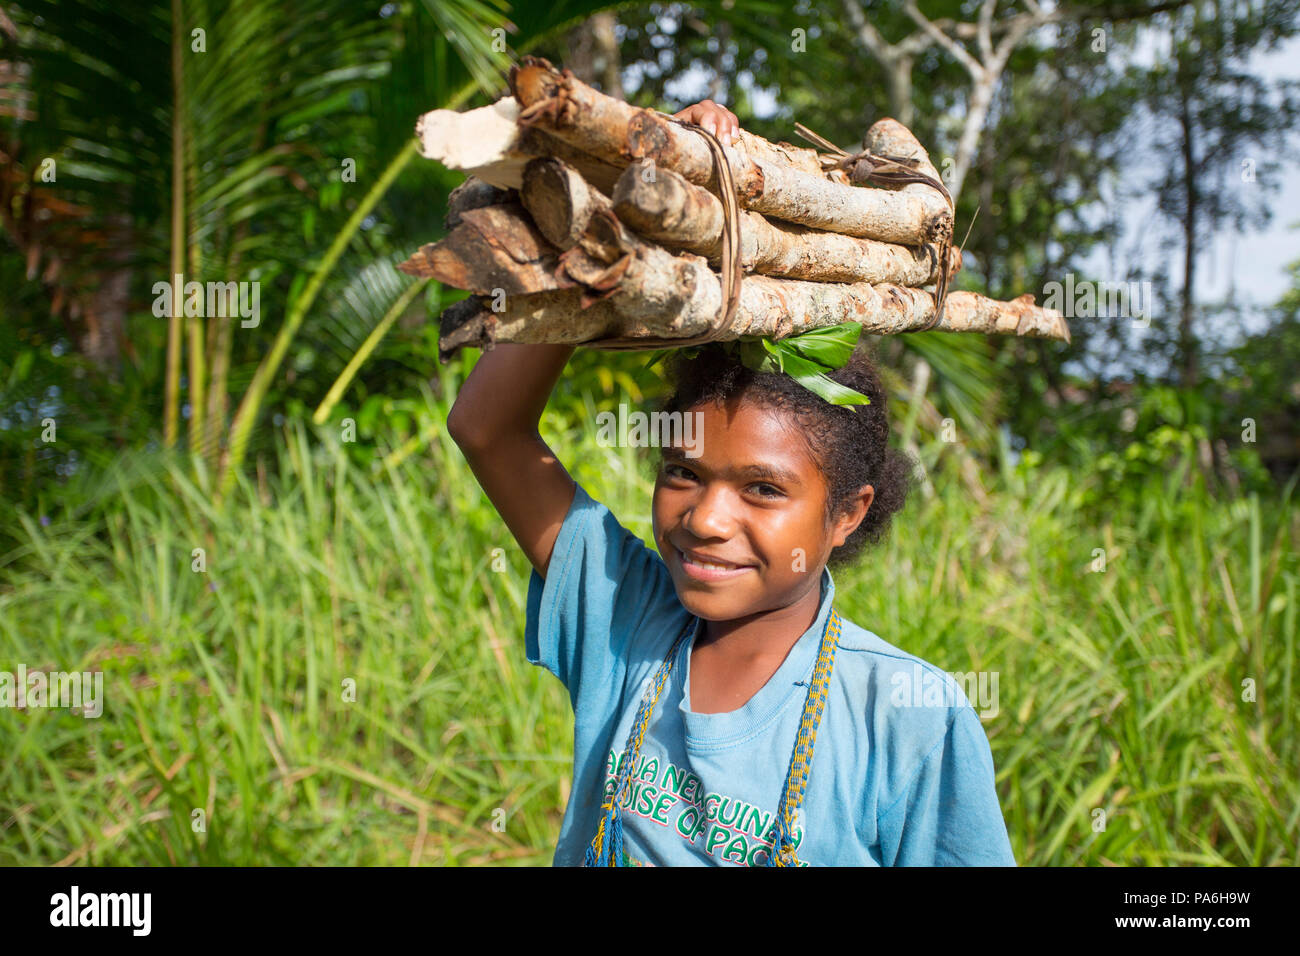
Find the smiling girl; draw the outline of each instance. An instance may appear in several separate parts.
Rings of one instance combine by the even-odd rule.
[[[886,396],[862,351],[830,377],[870,397],[854,411],[824,401],[784,374],[751,371],[714,345],[690,359],[676,352],[666,368],[676,388],[662,410],[701,414],[696,458],[678,446],[663,449],[652,505],[656,555],[570,477],[537,432],[541,411],[573,350],[572,346],[500,344],[479,359],[449,414],[448,427],[485,491],[531,562],[525,643],[528,660],[553,672],[568,689],[575,716],[573,785],[555,856],[556,864],[1015,865],[996,795],[990,749],[979,718],[949,675],[838,615],[829,563],[842,568],[882,533],[906,496],[907,470],[887,444]]]
[[[573,785],[555,856],[556,865],[1015,865],[995,789],[991,751],[978,716],[953,678],[838,614],[830,565],[842,570],[883,535],[908,494],[909,463],[889,446],[885,391],[862,349],[830,377],[871,400],[852,408],[831,404],[784,373],[752,370],[717,342],[690,353],[675,351],[665,367],[673,390],[660,411],[699,415],[691,456],[680,444],[663,448],[651,503],[657,555],[573,480],[537,432],[541,413],[574,348],[566,345],[499,345],[482,355],[455,400],[447,428],[531,564],[525,642],[527,660],[552,672],[568,690],[575,716]],[[732,132],[726,119],[710,117],[720,137]]]

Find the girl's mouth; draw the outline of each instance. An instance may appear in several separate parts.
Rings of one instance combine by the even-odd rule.
[[[688,576],[697,580],[711,582],[733,579],[753,570],[753,566],[744,566],[721,562],[711,561],[692,557],[678,548],[677,553],[683,569]]]

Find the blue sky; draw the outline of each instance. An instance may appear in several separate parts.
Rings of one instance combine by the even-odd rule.
[[[1245,295],[1261,304],[1273,304],[1289,285],[1285,265],[1300,258],[1300,193],[1300,130],[1297,134],[1290,155],[1279,172],[1280,190],[1270,200],[1274,210],[1274,219],[1266,231],[1244,235],[1230,233],[1218,236],[1202,264],[1202,278],[1196,285],[1200,297],[1220,298],[1233,278],[1240,295]],[[1300,78],[1300,37],[1270,54],[1257,59],[1255,65],[1261,76],[1271,79]]]

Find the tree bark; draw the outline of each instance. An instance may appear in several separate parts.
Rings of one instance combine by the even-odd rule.
[[[518,195],[514,190],[504,189],[489,184],[472,175],[451,191],[448,197],[447,213],[444,219],[444,228],[449,232],[461,224],[463,213],[476,209],[518,200]]]
[[[689,338],[709,331],[723,308],[721,281],[704,258],[688,253],[677,255],[639,239],[620,223],[601,196],[579,241],[563,253],[550,244],[517,202],[465,211],[461,224],[440,242],[425,246],[398,268],[410,275],[428,277],[493,298],[490,328],[500,341],[580,342],[605,337]],[[723,338],[751,335],[781,337],[850,320],[860,322],[870,331],[882,334],[923,329],[934,319],[935,303],[932,293],[891,283],[839,283],[752,276],[741,283],[739,309]],[[936,329],[948,331],[997,332],[1070,340],[1061,313],[1035,306],[1031,295],[1006,303],[968,293],[951,293]],[[573,296],[538,300],[535,294],[573,291]],[[546,182],[546,177],[532,176],[529,182]]]
[[[942,178],[933,164],[927,151],[905,125],[892,118],[883,118],[870,127],[864,139],[866,148],[877,155],[913,160],[915,171],[942,183]],[[946,208],[951,216],[953,207],[934,187],[923,183],[911,183],[893,184],[883,183],[882,188],[896,190],[899,194],[914,196],[938,210]]]
[[[1179,321],[1178,349],[1183,387],[1193,387],[1197,380],[1197,359],[1193,323],[1195,270],[1197,259],[1198,167],[1195,156],[1194,127],[1190,114],[1187,81],[1180,78],[1179,99],[1179,117],[1181,136],[1181,149],[1184,168],[1184,199],[1185,205],[1183,221],[1184,239],[1184,273],[1181,294],[1181,309]]]
[[[922,287],[938,280],[938,250],[932,245],[913,247],[847,236],[764,219],[760,214],[747,210],[741,212],[740,253],[742,268],[747,272],[817,281],[887,283]],[[713,194],[669,170],[655,168],[648,160],[638,160],[626,169],[615,186],[612,198],[614,211],[629,228],[654,242],[704,256],[715,266],[720,262],[723,215],[721,203]],[[952,272],[960,268],[960,251],[953,249]]]
[[[134,241],[130,217],[119,213],[107,217],[106,226],[108,252],[104,269],[84,311],[85,333],[79,343],[80,350],[115,382],[121,378],[121,350],[126,338],[126,324],[129,302],[130,285],[133,274],[132,264]]]
[[[458,225],[441,241],[424,246],[397,268],[416,277],[431,277],[450,286],[489,295],[509,295],[561,288],[553,274],[559,254],[534,226],[518,202],[507,202],[461,212]]]
[[[905,244],[937,243],[952,235],[952,217],[946,203],[902,191],[846,186],[823,175],[816,151],[775,145],[741,130],[739,148],[723,146],[736,184],[741,205],[763,214],[808,226],[855,236]],[[521,121],[537,125],[603,161],[624,166],[634,159],[650,158],[659,166],[674,170],[695,184],[709,187],[715,180],[711,153],[702,137],[656,112],[637,108],[603,95],[568,74],[560,74],[547,62],[525,57],[525,65],[511,69],[511,87],[521,109]]]
[[[621,61],[615,27],[617,23],[615,14],[608,12],[592,14],[586,21],[569,32],[566,62],[584,82],[597,84],[604,93],[619,99],[625,98],[621,80]]]
[[[664,347],[661,339],[686,338],[706,331],[717,312],[708,313],[708,305],[722,301],[718,284],[682,290],[677,298],[663,296],[663,288],[652,290],[633,285],[584,309],[577,290],[570,289],[507,298],[500,312],[473,298],[457,304],[455,314],[443,313],[439,353],[444,362],[463,346],[490,349],[496,342],[587,344],[606,337],[646,337],[646,349]],[[741,303],[731,327],[719,337],[720,342],[754,334],[776,339],[852,320],[874,335],[926,330],[934,315],[934,297],[926,291],[887,284],[834,284],[751,276],[742,283]],[[1009,302],[995,301],[971,292],[950,292],[937,331],[1011,334],[1068,341],[1068,330],[1060,313],[1034,305],[1030,294]]]

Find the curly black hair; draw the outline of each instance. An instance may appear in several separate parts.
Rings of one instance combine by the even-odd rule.
[[[827,563],[834,570],[853,564],[866,546],[883,540],[894,514],[900,511],[914,482],[912,458],[888,445],[889,425],[886,393],[867,347],[861,342],[844,368],[829,373],[830,378],[869,397],[870,405],[856,405],[856,411],[824,401],[785,373],[755,371],[742,364],[737,355],[714,342],[701,347],[693,358],[681,350],[671,353],[665,363],[665,373],[673,392],[660,405],[660,412],[684,412],[701,403],[725,402],[736,395],[793,415],[810,458],[818,464],[829,491],[826,504],[827,527],[848,508],[862,484],[873,485],[873,501],[861,523],[842,545],[832,551]]]

